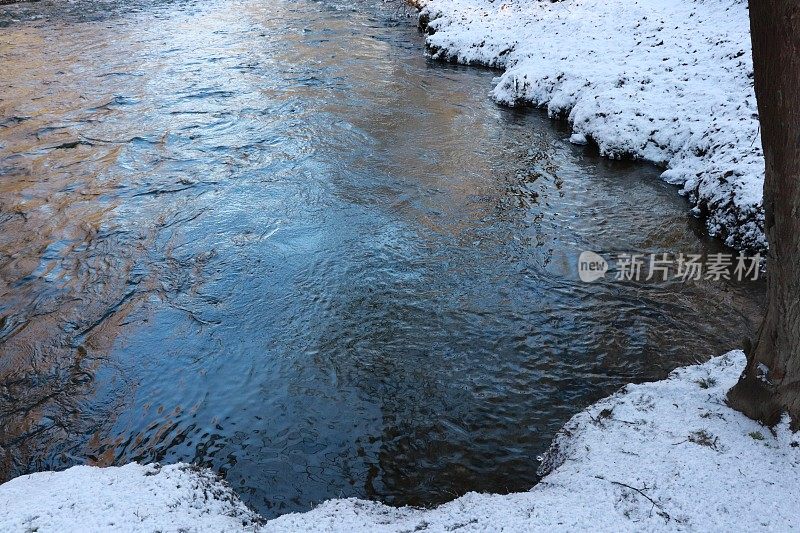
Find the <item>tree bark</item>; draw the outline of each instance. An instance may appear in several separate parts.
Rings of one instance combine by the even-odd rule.
[[[779,422],[783,413],[790,414],[793,429],[800,429],[800,2],[796,0],[750,0],[750,21],[753,52],[755,91],[757,97],[766,167],[764,189],[765,229],[769,245],[767,261],[767,311],[755,342],[747,348],[747,366],[739,381],[728,393],[729,404],[749,416],[771,426]]]

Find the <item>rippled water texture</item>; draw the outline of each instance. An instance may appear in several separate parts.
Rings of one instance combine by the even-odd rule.
[[[494,72],[433,63],[423,58],[421,37],[400,3],[222,0],[203,2],[98,3],[79,0],[0,7],[0,478],[83,463],[107,465],[136,461],[190,461],[219,470],[249,504],[268,515],[304,509],[328,497],[361,496],[396,504],[435,504],[471,490],[500,492],[528,489],[535,481],[536,458],[571,414],[626,382],[661,378],[671,369],[738,346],[758,315],[760,284],[579,282],[574,263],[580,251],[720,251],[687,213],[687,204],[646,165],[602,160],[590,149],[567,144],[568,130],[537,111],[500,109],[487,98]]]

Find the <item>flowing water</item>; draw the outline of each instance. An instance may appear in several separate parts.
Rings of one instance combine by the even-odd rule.
[[[502,492],[528,489],[536,480],[537,457],[568,417],[626,382],[663,378],[671,369],[737,347],[758,318],[762,283],[578,281],[576,259],[580,251],[725,252],[690,215],[685,201],[649,165],[603,160],[592,149],[569,145],[567,127],[535,111],[497,107],[487,96],[495,72],[431,62],[422,55],[423,40],[401,2],[278,0],[44,2],[0,7],[0,481],[25,473],[86,463],[108,465],[132,461],[193,462],[220,471],[247,503],[268,516],[308,508],[325,498],[359,496],[395,504],[434,505],[471,490]]]

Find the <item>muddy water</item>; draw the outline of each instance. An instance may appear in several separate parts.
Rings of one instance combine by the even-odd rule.
[[[646,165],[607,161],[564,141],[569,131],[535,111],[500,109],[487,98],[493,72],[428,62],[421,53],[422,40],[401,5],[323,1],[89,2],[6,5],[0,17],[0,478],[85,463],[106,465],[137,461],[191,461],[220,471],[249,504],[268,515],[306,509],[327,497],[360,496],[397,504],[433,505],[469,491],[522,491],[536,482],[536,459],[564,420],[625,382],[662,378],[670,369],[737,346],[758,317],[762,285],[718,282],[580,283],[574,263],[580,251],[724,252],[687,213],[687,204]]]

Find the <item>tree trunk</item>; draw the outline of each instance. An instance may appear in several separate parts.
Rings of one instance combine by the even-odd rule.
[[[756,93],[761,125],[761,134],[766,164],[764,191],[765,229],[769,245],[767,264],[768,286],[766,315],[754,344],[746,348],[748,363],[739,381],[728,393],[729,405],[749,416],[771,426],[779,421],[783,413],[790,414],[793,429],[800,429],[800,2],[796,0],[750,0],[750,18]]]

